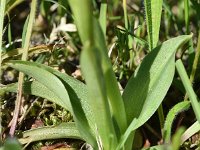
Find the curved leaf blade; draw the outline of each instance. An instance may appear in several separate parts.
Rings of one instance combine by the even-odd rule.
[[[182,144],[191,137],[195,134],[200,131],[200,125],[198,121],[197,121],[191,125],[183,134],[181,137],[181,144]]]
[[[62,103],[60,103],[61,100],[60,99],[55,93],[50,90],[45,86],[39,82],[37,81],[31,81],[27,82],[24,82],[23,85],[23,91],[25,94],[34,95],[40,97],[45,98],[50,101],[59,105],[62,106]],[[16,83],[11,83],[13,84],[6,85],[6,86],[1,88],[0,91],[0,95],[1,95],[5,92],[12,92],[16,93],[17,92],[18,84]]]
[[[56,139],[67,138],[79,139],[83,140],[84,139],[80,134],[78,130],[75,125],[75,123],[61,123],[61,124],[54,126],[50,126],[42,127],[34,129],[28,130],[22,133],[23,135],[23,137],[19,139],[19,141],[21,144],[25,144],[37,141],[52,139]]]
[[[93,112],[91,110],[90,106],[87,101],[88,97],[88,90],[85,84],[74,78],[66,74],[60,72],[48,66],[38,63],[33,62],[29,62],[29,64],[30,64],[37,67],[41,68],[53,74],[58,77],[65,86],[65,87],[68,92],[72,105],[76,105],[75,107],[77,107],[77,105],[79,105],[83,108],[84,113],[85,113],[87,118],[91,124],[92,127],[92,125],[94,126]],[[23,64],[27,62],[22,61],[14,61],[17,63],[21,63]],[[76,102],[76,101],[80,101],[81,104],[78,104]],[[33,81],[36,82],[38,81]],[[39,84],[38,82],[37,84]],[[36,88],[35,90],[37,90]],[[35,91],[34,93],[36,93]],[[74,102],[76,103],[73,103]]]
[[[105,37],[98,20],[94,17],[92,12],[91,5],[92,3],[87,0],[84,0],[83,5],[77,5],[81,2],[78,0],[69,0],[69,3],[72,10],[77,27],[79,32],[80,38],[84,46],[89,42],[91,45],[96,47],[99,52],[99,57],[101,57],[102,61],[101,66],[103,71],[103,75],[105,79],[105,80],[107,95],[110,105],[113,117],[113,118],[117,123],[117,125],[119,129],[120,130],[116,132],[122,133],[121,134],[125,132],[127,125],[126,115],[123,101],[120,92],[114,72],[112,67],[111,62],[108,56],[106,44],[105,39]]]
[[[166,118],[166,120],[164,126],[164,139],[165,143],[170,143],[171,141],[170,142],[171,138],[171,131],[173,122],[178,113],[182,112],[186,110],[190,107],[190,102],[188,101],[183,101],[185,102],[181,102],[175,105],[169,112]]]
[[[49,88],[49,90],[50,90],[56,94],[60,99],[61,100],[58,102],[56,102],[64,108],[72,112],[71,105],[68,93],[63,84],[56,76],[49,72],[43,69],[33,65],[32,66],[30,62],[18,63],[16,62],[18,61],[10,61],[13,63],[9,63],[9,66],[30,76],[33,77],[45,86]]]
[[[197,99],[197,97],[192,86],[186,71],[182,62],[180,58],[179,60],[176,61],[176,67],[180,77],[183,83],[184,87],[185,88],[191,103],[191,105],[195,114],[196,117],[200,125],[200,104]]]
[[[145,11],[147,27],[148,37],[149,45],[149,49],[151,50],[156,47],[158,42],[159,36],[160,25],[161,19],[162,9],[162,5],[163,1],[161,0],[145,0],[144,3],[145,7]]]
[[[63,85],[66,91],[68,91],[69,97],[69,101],[70,105],[68,110],[73,114],[76,124],[80,132],[84,137],[86,141],[92,145],[93,147],[97,147],[97,145],[95,137],[95,128],[93,116],[89,105],[86,100],[87,100],[87,92],[86,87],[84,84],[77,80],[67,75],[55,70],[50,67],[37,63],[33,62],[19,61],[12,61],[13,63],[13,68],[19,69],[20,72],[21,70],[17,67],[26,66],[27,69],[30,65],[32,69],[33,68],[38,68],[44,72],[49,72],[47,73],[51,74],[57,78]],[[51,90],[47,83],[45,83],[42,79],[38,78],[36,79],[43,84]],[[60,98],[58,94],[59,93],[54,92],[59,98]],[[34,74],[34,78],[38,76]],[[29,73],[28,75],[32,76],[33,75]],[[27,71],[25,73],[28,71],[24,70],[22,71]]]
[[[94,114],[95,123],[97,127],[98,136],[100,137],[100,142],[102,142],[104,150],[105,149],[115,149],[116,144],[117,140],[113,122],[111,117],[112,117],[109,106],[105,85],[105,80],[103,74],[103,73],[99,59],[99,57],[97,57],[98,53],[97,49],[88,45],[89,46],[85,46],[83,51],[81,54],[81,65],[84,77],[85,77],[86,83],[89,93],[88,103],[89,103]]]
[[[185,43],[191,38],[191,35],[183,35],[169,40],[165,42],[161,45],[157,47],[146,56],[141,64],[133,76],[130,79],[124,91],[123,96],[124,101],[127,115],[127,118],[129,125],[133,118],[138,118],[138,123],[135,129],[136,129],[146,122],[154,113],[157,109],[161,103],[169,88],[171,84],[174,75],[175,67],[175,53],[178,48]]]

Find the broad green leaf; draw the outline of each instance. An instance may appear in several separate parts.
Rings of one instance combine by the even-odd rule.
[[[99,24],[97,20],[94,19],[94,28],[95,32],[94,33],[95,41],[94,41],[100,56],[99,56],[101,59],[101,65],[105,81],[106,86],[106,90],[113,117],[117,124],[120,132],[122,134],[124,133],[127,127],[127,123],[124,105],[122,97],[118,86],[116,77],[114,73],[110,59],[109,59],[106,45],[104,37]]]
[[[75,123],[61,123],[61,124],[54,126],[50,126],[42,127],[25,131],[22,134],[23,137],[19,139],[19,142],[22,144],[28,144],[32,142],[37,141],[53,139],[69,138],[74,139],[80,139],[84,140],[84,139],[80,134],[76,126],[75,127]]]
[[[60,72],[50,67],[39,63],[29,62],[29,65],[33,65],[33,66],[41,68],[55,75],[61,80],[68,92],[70,99],[72,103],[72,105],[78,105],[73,107],[78,107],[80,104],[83,109],[84,113],[85,113],[87,118],[91,124],[91,127],[94,121],[93,118],[93,112],[92,112],[90,107],[87,101],[88,97],[88,89],[87,89],[85,84],[74,78],[66,74]],[[43,97],[43,95],[44,94],[45,98],[47,98],[48,94],[50,95],[51,93],[48,92],[47,94],[44,93],[42,93],[40,94],[40,93],[39,90],[35,89],[34,89],[35,90],[30,92],[34,92],[33,96],[34,95],[37,93],[38,93],[41,95],[37,95]],[[13,61],[16,63],[27,65],[27,62],[21,61]],[[44,87],[39,83],[37,83],[37,86],[41,86],[42,89]],[[74,102],[79,101],[82,103],[81,104],[73,103]],[[54,98],[55,100],[55,96],[53,96],[50,100]],[[38,81],[33,81],[36,82]],[[34,87],[34,84],[33,85]],[[38,85],[39,84],[41,85]]]
[[[50,90],[56,94],[60,99],[59,104],[60,105],[64,108],[70,111],[72,111],[71,103],[70,102],[68,93],[63,84],[56,76],[49,72],[43,69],[33,65],[32,66],[30,62],[24,62],[24,64],[17,63],[17,61],[12,61],[12,63],[9,63],[9,66],[18,70],[32,77],[33,77],[45,86],[49,88],[49,90]]]
[[[39,82],[37,81],[31,81],[29,82],[24,82],[23,85],[23,92],[26,94],[34,95],[37,96],[48,99],[50,101],[59,105],[63,107],[62,105],[64,104],[60,103],[61,99],[53,92],[50,90],[45,86]],[[16,83],[12,84],[10,84],[5,86],[0,89],[0,95],[1,95],[5,92],[14,92],[16,93],[18,88],[18,84]]]
[[[88,42],[92,45],[96,47],[99,52],[98,58],[99,56],[102,60],[102,62],[101,66],[103,71],[103,75],[105,80],[105,86],[109,102],[111,108],[110,108],[114,119],[119,130],[117,129],[121,134],[124,133],[127,126],[126,116],[125,111],[124,105],[120,92],[115,75],[112,68],[111,62],[108,56],[106,44],[104,35],[102,31],[99,23],[97,19],[92,16],[93,13],[90,7],[91,3],[86,0],[83,1],[83,5],[77,5],[81,2],[78,0],[69,0],[69,3],[73,12],[73,13],[79,33],[82,42],[84,46],[88,44]]]
[[[182,112],[186,110],[190,107],[190,102],[188,101],[183,101],[185,102],[181,102],[175,105],[169,112],[166,118],[166,120],[164,126],[164,139],[165,143],[170,143],[171,141],[171,131],[173,122],[178,113]]]
[[[24,73],[26,73],[30,76],[32,76],[50,90],[51,90],[51,88],[48,82],[43,82],[45,81],[41,78],[36,77],[42,75],[43,76],[44,75],[42,72],[48,72],[48,73],[53,75],[55,77],[61,82],[64,87],[67,92],[68,90],[69,97],[70,109],[69,109],[73,115],[78,128],[80,132],[88,143],[89,143],[94,147],[98,146],[97,145],[94,135],[95,134],[94,127],[93,115],[90,108],[89,104],[86,102],[87,98],[87,92],[86,87],[84,84],[77,80],[65,74],[59,72],[47,66],[38,63],[22,61],[11,61],[13,62],[12,67],[19,70],[20,71],[22,71],[22,68],[26,68],[25,70],[23,69]],[[30,74],[32,73],[26,70],[28,68],[32,68],[42,70],[42,71],[41,74]],[[67,101],[67,99],[63,99],[58,95],[57,91],[52,91],[62,100]],[[53,85],[57,83],[52,81],[50,83]],[[58,90],[59,90],[63,87],[59,87]],[[60,105],[65,108],[64,105]]]
[[[69,92],[69,96],[72,100],[73,101],[80,98],[83,108],[90,125],[93,129],[93,131],[95,130],[94,121],[92,113],[89,106],[86,102],[85,99],[87,99],[87,96],[84,94],[79,94],[80,93],[87,93],[86,88],[87,87],[83,84],[85,86],[82,86],[82,82],[80,85],[79,82],[72,78],[69,78],[69,76],[63,74],[59,72],[58,72],[63,78],[64,81],[65,79],[65,84],[72,83],[73,88],[74,91],[77,92],[75,89],[79,89],[77,90],[81,92],[78,92],[78,96],[81,96],[78,98],[75,96],[73,92]],[[55,93],[51,91],[45,86],[39,82],[37,81],[31,81],[29,82],[24,82],[23,87],[23,91],[26,95],[27,94],[38,96],[44,98],[63,107],[60,99]],[[13,83],[15,84],[10,84],[5,86],[0,89],[0,95],[1,95],[6,92],[17,92],[17,87],[18,87],[17,83]],[[70,88],[66,89],[69,90],[69,89]]]
[[[86,83],[89,93],[88,103],[89,103],[94,114],[95,124],[96,122],[97,131],[96,131],[99,135],[100,137],[99,142],[103,144],[103,149],[107,150],[111,149],[111,150],[116,148],[116,141],[117,143],[116,135],[111,117],[111,113],[109,108],[109,104],[107,98],[105,85],[105,81],[104,81],[100,58],[98,56],[98,50],[95,48],[90,47],[90,45],[86,46],[85,46],[82,52],[81,57],[81,65],[82,71],[86,81]]]
[[[90,129],[93,135],[96,131],[96,125],[95,127],[93,113],[90,106],[87,101],[88,97],[88,91],[86,87],[86,85],[70,76],[66,74],[64,74],[52,68],[45,65],[40,64],[36,63],[31,64],[34,65],[35,65],[48,71],[57,76],[63,83],[68,92],[71,101],[72,107],[73,110],[74,108],[74,113],[76,117],[75,116],[75,120],[77,117],[77,121],[75,121],[79,124],[76,126],[80,129],[80,133],[81,133],[86,136],[83,137],[91,136],[86,134],[90,133]],[[88,127],[87,121],[88,120],[89,125]],[[84,119],[88,118],[87,119],[87,120]],[[90,127],[91,129],[88,128]],[[95,146],[94,144],[92,145]],[[87,137],[86,139],[88,139]],[[94,143],[94,141],[92,142]],[[87,129],[84,129],[85,128]]]
[[[156,47],[158,42],[159,36],[160,24],[161,20],[162,6],[162,2],[164,1],[160,0],[144,0],[145,10],[146,20],[148,36],[149,45],[149,49],[151,50]]]
[[[174,75],[175,67],[175,53],[178,48],[185,43],[191,38],[191,35],[183,35],[169,40],[165,42],[161,45],[157,47],[146,56],[143,60],[140,66],[138,67],[136,72],[132,75],[127,84],[124,90],[123,97],[125,105],[127,116],[128,124],[130,124],[133,119],[136,118],[138,119],[138,124],[134,127],[136,129],[146,122],[154,113],[157,109],[161,103],[169,88],[171,84]]]

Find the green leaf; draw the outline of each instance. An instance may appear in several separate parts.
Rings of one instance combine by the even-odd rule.
[[[96,145],[94,144],[96,140],[92,137],[92,134],[96,135],[96,127],[94,123],[94,118],[93,113],[90,106],[87,101],[88,99],[88,90],[86,86],[86,85],[70,76],[66,74],[64,74],[45,65],[40,64],[36,63],[31,64],[34,65],[35,65],[48,71],[57,76],[63,83],[68,92],[71,101],[72,107],[72,108],[76,117],[75,118],[77,125],[81,134],[84,135],[84,136],[87,141],[88,138],[88,142],[95,147]],[[89,122],[89,126],[88,124]]]
[[[99,56],[101,59],[101,65],[105,81],[106,90],[110,106],[113,117],[113,118],[116,122],[119,129],[119,130],[116,131],[119,132],[122,134],[124,133],[127,127],[127,123],[125,109],[122,97],[118,86],[116,77],[114,72],[112,66],[111,62],[108,56],[107,49],[104,37],[99,24],[97,20],[94,20],[94,28],[95,32],[94,33],[95,41],[95,45],[97,48]]]
[[[113,123],[111,117],[111,113],[109,108],[109,104],[107,98],[106,92],[105,83],[103,76],[103,74],[100,62],[101,57],[98,57],[98,50],[95,48],[91,48],[89,44],[88,46],[84,47],[84,49],[81,55],[81,66],[86,82],[86,83],[89,93],[88,103],[89,103],[94,114],[94,117],[97,128],[97,133],[100,137],[99,142],[103,144],[103,148],[107,150],[110,149],[115,149],[116,143],[117,141]]]
[[[125,143],[130,135],[131,135],[132,131],[134,130],[136,125],[137,125],[137,118],[136,120],[135,117],[129,126],[126,131],[121,137],[121,138],[119,142],[116,150],[120,150],[125,144]]]
[[[72,105],[78,105],[76,106],[77,108],[79,104],[83,108],[84,112],[89,120],[92,122],[93,122],[93,112],[92,112],[90,107],[87,101],[88,97],[88,90],[85,84],[76,79],[66,74],[60,72],[50,67],[39,63],[29,62],[29,65],[32,65],[43,69],[53,74],[58,77],[65,86],[66,90],[67,89]],[[15,63],[26,64],[26,62],[22,61],[14,61]],[[74,102],[79,101],[82,103],[81,104],[73,103]]]
[[[10,11],[18,5],[25,1],[26,0],[7,0],[6,9],[6,14],[9,14]]]
[[[25,62],[20,64],[20,63],[16,61],[12,61],[12,63],[9,63],[9,66],[18,70],[32,77],[33,77],[45,86],[49,88],[49,90],[50,90],[56,94],[56,96],[60,98],[59,105],[60,105],[64,108],[70,111],[72,111],[71,103],[70,102],[68,93],[63,84],[56,76],[49,72],[43,69],[33,65],[32,66],[30,62]]]
[[[191,38],[191,35],[183,35],[169,40],[165,42],[161,45],[157,47],[146,56],[139,67],[138,67],[136,72],[132,76],[128,82],[123,94],[123,97],[127,114],[128,125],[135,118],[139,119],[138,120],[138,124],[134,127],[136,129],[145,123],[154,113],[157,109],[161,103],[169,88],[171,84],[174,75],[175,67],[175,53],[178,48],[185,43]]]
[[[62,104],[61,102],[60,104],[61,99],[53,92],[50,90],[45,86],[39,82],[37,81],[32,81],[28,82],[24,82],[23,85],[23,92],[26,94],[34,95],[37,96],[48,99],[50,101],[59,105],[63,107]],[[13,83],[13,84],[6,85],[6,86],[1,88],[0,91],[0,95],[1,95],[5,92],[14,92],[16,93],[18,88],[18,84],[17,83]]]
[[[112,68],[111,62],[108,56],[106,44],[104,35],[101,29],[101,27],[97,19],[93,17],[93,13],[91,7],[91,3],[89,0],[85,0],[83,1],[83,5],[79,5],[80,1],[78,0],[69,0],[69,3],[73,12],[76,23],[82,43],[85,47],[88,43],[91,45],[97,48],[98,52],[98,57],[101,57],[102,61],[101,65],[105,82],[105,86],[109,103],[111,108],[111,112],[113,116],[113,120],[115,120],[117,127],[117,132],[122,133],[120,134],[124,133],[127,126],[126,116],[125,111],[124,105],[120,92],[115,75]]]
[[[70,103],[68,111],[69,109],[73,115],[78,128],[80,132],[88,143],[90,143],[93,147],[97,147],[97,144],[95,138],[95,130],[96,130],[93,117],[93,114],[89,105],[86,100],[87,100],[87,90],[85,85],[79,81],[67,75],[53,69],[49,67],[38,63],[21,61],[12,61],[13,63],[12,67],[18,69],[19,71],[23,71],[22,70],[30,76],[32,76],[40,82],[51,90],[51,85],[57,84],[52,81],[49,83],[44,81],[43,78],[38,78],[38,76],[43,76],[45,72],[52,75],[56,78],[62,83],[61,87],[58,88],[60,91],[63,85],[66,90],[67,90],[70,98],[68,103]],[[40,73],[36,72],[32,73],[30,70],[31,68],[42,70]],[[67,102],[67,99],[63,99],[58,95],[57,91],[53,91],[56,95],[58,97],[61,99],[61,103],[63,100]],[[60,105],[65,108],[64,105]],[[29,70],[25,69],[29,68]]]
[[[92,1],[90,0],[82,0],[80,6],[80,0],[68,0],[69,3],[71,8],[74,15],[75,23],[76,21],[77,28],[83,44],[87,43],[92,41],[89,41],[93,39],[93,21],[92,16],[93,18],[92,9]],[[93,44],[92,42],[91,44]]]
[[[22,47],[24,47],[25,43],[27,30],[30,16],[29,14],[28,17],[27,17],[23,28],[22,37]]]
[[[73,90],[77,93],[79,98],[72,92],[69,92],[69,94],[71,101],[77,101],[75,100],[80,98],[80,100],[82,105],[87,118],[88,118],[90,125],[93,129],[94,132],[95,128],[95,127],[93,123],[94,122],[93,115],[88,104],[85,100],[87,99],[87,95],[80,93],[87,93],[85,85],[81,83],[81,84],[73,78],[70,78],[70,77],[59,72],[61,77],[62,76],[65,81],[65,84],[72,83],[70,84],[74,87]],[[28,82],[24,82],[23,87],[23,91],[26,95],[27,94],[38,96],[46,99],[63,107],[60,99],[55,93],[51,91],[45,86],[39,82],[37,81],[30,81]],[[16,94],[18,85],[17,83],[13,83],[5,86],[0,89],[0,95],[2,95],[6,92],[15,92]],[[70,90],[69,88],[66,90]],[[77,91],[75,90],[78,89]]]
[[[160,0],[146,0],[144,1],[145,9],[146,20],[148,36],[149,45],[149,49],[151,50],[156,47],[158,42],[159,36],[160,24],[161,20],[162,8],[162,2],[164,1]]]
[[[197,99],[197,97],[195,93],[193,88],[192,87],[191,83],[188,76],[187,77],[187,73],[181,60],[180,59],[176,61],[176,67],[180,77],[182,81],[188,95],[193,109],[196,117],[200,125],[200,104]]]
[[[106,21],[107,17],[106,19],[107,15],[107,4],[106,0],[104,0],[101,2],[100,13],[99,20],[101,27],[102,30],[104,35],[104,38],[106,38]]]
[[[75,127],[75,123],[61,123],[61,124],[54,126],[50,126],[42,127],[34,129],[28,130],[22,133],[23,135],[23,137],[19,139],[19,142],[22,144],[28,144],[32,142],[37,141],[53,139],[69,138],[74,139],[79,139],[84,140],[84,139],[80,134],[76,126]]]
[[[197,121],[191,125],[183,134],[181,138],[181,144],[182,144],[191,137],[195,134],[200,131],[200,123]]]
[[[180,127],[178,130],[177,132],[176,130],[176,132],[172,138],[172,149],[175,150],[179,150],[181,145],[181,136],[185,130],[185,128],[184,127]]]
[[[4,144],[3,150],[14,150],[12,149],[17,150],[22,150],[22,148],[19,142],[15,139],[8,138],[8,140],[7,138]]]
[[[190,102],[188,101],[183,101],[185,102],[181,102],[175,105],[169,112],[166,118],[166,120],[164,126],[164,139],[165,143],[170,143],[171,141],[171,131],[173,122],[178,113],[182,112],[186,110],[190,107]]]

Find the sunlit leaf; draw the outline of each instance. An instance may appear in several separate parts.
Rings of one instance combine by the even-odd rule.
[[[69,138],[74,139],[81,139],[83,140],[85,138],[82,138],[76,126],[75,127],[75,123],[62,123],[60,124],[55,126],[51,126],[41,127],[25,131],[22,134],[23,137],[19,139],[19,141],[21,144],[25,144],[30,143],[36,141],[46,140],[53,139]]]
[[[39,82],[45,86],[51,91],[59,98],[60,98],[59,104],[63,107],[69,110],[73,115],[78,128],[79,128],[80,133],[84,135],[85,139],[93,146],[97,145],[96,144],[96,141],[94,135],[94,127],[93,117],[89,106],[85,98],[87,98],[87,92],[84,84],[77,80],[76,80],[69,76],[65,74],[63,74],[47,66],[38,63],[22,61],[12,61],[12,63],[10,63],[10,66],[29,75],[33,77]],[[68,97],[67,98],[67,94],[70,93]],[[63,92],[67,92],[68,93],[63,93]],[[90,126],[88,123],[89,120]],[[31,71],[34,70],[36,71]]]
[[[174,75],[175,67],[175,53],[178,48],[185,43],[191,38],[191,35],[185,35],[173,38],[165,42],[161,45],[157,47],[146,56],[138,68],[134,75],[133,74],[124,90],[123,97],[127,114],[128,124],[135,118],[139,119],[138,120],[138,124],[134,127],[136,129],[146,122],[154,113],[157,109],[161,103],[169,88],[171,84]]]

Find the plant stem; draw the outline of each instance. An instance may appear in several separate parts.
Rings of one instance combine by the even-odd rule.
[[[126,0],[123,0],[123,5],[124,15],[125,27],[128,31],[128,22],[127,9],[126,4],[127,4]]]
[[[200,53],[200,33],[199,31],[198,39],[197,48],[194,60],[191,73],[190,76],[190,82],[193,83],[196,72],[199,59]],[[184,102],[185,101],[188,99],[188,95],[186,94],[184,98]]]
[[[99,20],[101,27],[102,28],[105,39],[106,39],[106,18],[107,14],[106,16],[107,12],[107,4],[106,0],[102,0],[101,5],[100,11],[100,15]]]
[[[190,82],[192,83],[194,80],[195,75],[197,68],[199,58],[200,54],[200,34],[199,32],[198,39],[197,48],[196,53],[193,64],[192,69],[192,71],[190,77]]]
[[[2,42],[3,38],[3,30],[4,18],[4,14],[5,10],[6,2],[7,1],[3,0],[0,2],[1,6],[0,4],[0,85],[1,83],[1,77],[2,73],[1,68],[2,70],[1,66],[2,68],[2,55],[1,57],[2,53],[2,44],[3,40]],[[1,108],[2,108],[0,103],[0,140],[1,142],[2,132],[1,124],[2,120],[1,121],[2,115]]]
[[[11,126],[10,131],[9,133],[11,137],[14,137],[14,133],[15,131],[18,118],[21,105],[22,97],[23,89],[22,91],[24,76],[24,74],[20,72],[19,74],[18,87],[18,91],[16,100],[15,104],[15,108],[13,117]],[[31,10],[29,20],[27,29],[26,36],[23,49],[24,49],[24,51],[22,55],[22,60],[25,61],[27,60],[28,54],[29,45],[32,31],[33,25],[35,18],[36,9],[37,5],[37,0],[32,0],[31,6]]]
[[[186,34],[189,34],[189,0],[184,0],[184,4],[185,16],[185,22],[186,30]]]
[[[164,121],[164,116],[162,104],[161,104],[158,109],[157,111],[158,111],[159,120],[160,124],[160,127],[162,135],[163,135]]]

